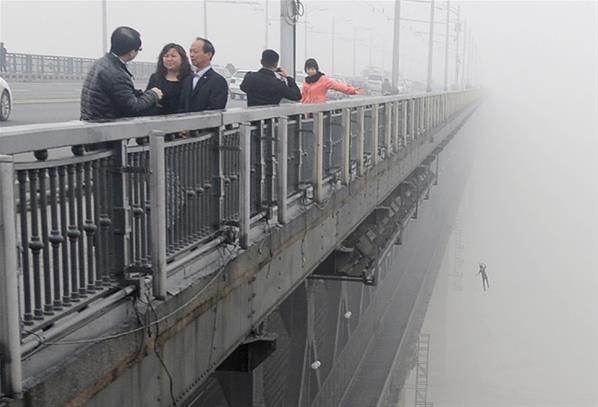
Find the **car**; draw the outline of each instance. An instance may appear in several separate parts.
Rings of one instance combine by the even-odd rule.
[[[214,70],[222,76],[229,82],[231,77],[231,72],[230,74],[229,70],[224,67],[217,65],[212,65],[212,69]]]
[[[244,99],[246,98],[246,94],[239,88],[245,76],[251,70],[237,70],[231,77],[229,83],[229,91],[231,99],[239,98]]]
[[[12,110],[12,103],[13,99],[11,90],[8,84],[4,79],[0,77],[0,121],[7,121],[9,117]]]
[[[352,77],[348,77],[347,80],[348,84],[356,88],[361,88],[363,91],[363,95],[368,95],[370,94],[370,90],[369,83],[362,77],[358,76],[354,76]]]
[[[379,95],[382,93],[382,85],[384,77],[381,73],[371,73],[367,76],[367,80],[370,91],[372,94]]]

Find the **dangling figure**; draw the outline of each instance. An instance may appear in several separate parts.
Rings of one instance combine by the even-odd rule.
[[[481,274],[482,278],[483,288],[485,292],[489,286],[488,277],[486,271],[486,267],[485,263],[480,263],[479,266],[479,270],[477,274]]]

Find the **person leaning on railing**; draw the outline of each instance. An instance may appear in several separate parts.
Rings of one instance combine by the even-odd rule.
[[[163,95],[162,91],[155,87],[145,92],[135,89],[131,74],[126,64],[136,58],[141,49],[141,41],[139,32],[129,27],[118,27],[111,36],[111,51],[94,63],[88,73],[83,85],[81,96],[81,120],[94,121],[148,115],[158,104]]]
[[[89,71],[83,85],[81,96],[81,120],[90,121],[99,121],[148,115],[155,110],[163,96],[163,92],[159,88],[154,87],[146,91],[135,89],[131,74],[127,67],[127,63],[135,59],[141,50],[142,43],[139,32],[128,26],[119,27],[112,33],[110,52],[95,62]]]
[[[111,51],[99,59],[92,65],[83,84],[80,105],[80,119],[84,121],[103,121],[121,118],[149,115],[158,105],[163,95],[162,91],[156,87],[146,91],[135,89],[131,73],[127,67],[127,63],[135,59],[141,50],[142,43],[139,32],[130,27],[122,26],[115,29],[111,36]],[[107,147],[106,143],[97,143],[84,146],[88,151]],[[33,153],[38,160],[45,160],[47,156],[47,150],[39,150]],[[76,145],[71,148],[75,155],[83,155],[83,146]]]
[[[304,69],[307,75],[303,86],[301,102],[304,103],[324,103],[327,98],[327,94],[330,89],[351,95],[359,94],[363,94],[363,90],[360,88],[355,88],[349,85],[344,84],[327,77],[324,73],[320,72],[318,63],[315,59],[310,58],[306,60]]]

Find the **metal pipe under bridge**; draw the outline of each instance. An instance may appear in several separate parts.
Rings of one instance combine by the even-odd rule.
[[[0,134],[0,262],[0,327],[2,391],[7,405],[46,406],[84,405],[97,406],[276,406],[388,405],[397,398],[409,358],[408,332],[418,329],[417,309],[424,308],[439,250],[446,241],[462,168],[457,157],[439,166],[441,151],[456,155],[468,145],[450,141],[480,101],[479,89],[450,92],[353,99],[318,105],[293,104],[217,112],[124,120],[101,124],[81,122],[11,127]],[[367,364],[378,358],[378,368],[373,375]],[[188,138],[175,137],[186,130]]]

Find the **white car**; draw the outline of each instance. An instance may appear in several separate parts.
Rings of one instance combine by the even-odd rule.
[[[239,98],[244,99],[246,98],[246,94],[239,88],[245,76],[251,70],[237,70],[230,79],[229,84],[229,91],[231,99]]]
[[[6,121],[9,117],[12,110],[12,93],[8,84],[4,79],[0,77],[0,121]]]

